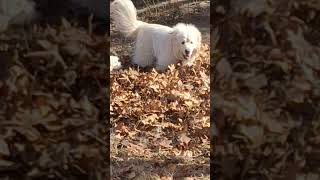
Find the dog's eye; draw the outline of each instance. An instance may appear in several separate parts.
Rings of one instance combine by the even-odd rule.
[[[193,44],[192,40],[190,43]]]
[[[185,44],[185,41],[183,41],[182,44]]]

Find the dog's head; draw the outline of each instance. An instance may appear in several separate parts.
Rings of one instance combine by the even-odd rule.
[[[201,34],[199,30],[193,25],[191,24],[187,24],[179,23],[173,27],[172,35],[173,43],[173,48],[176,58],[183,61],[191,61],[196,54],[200,47],[201,43]]]

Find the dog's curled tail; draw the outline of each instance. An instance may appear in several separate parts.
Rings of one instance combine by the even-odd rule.
[[[136,32],[138,28],[143,22],[137,20],[137,12],[135,7],[131,0],[116,0],[111,3],[110,8],[110,13],[111,17],[113,20],[117,29],[127,37],[132,37]]]

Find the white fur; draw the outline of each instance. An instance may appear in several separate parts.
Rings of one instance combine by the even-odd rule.
[[[136,9],[131,1],[132,0],[115,0],[111,5],[111,18],[114,20],[116,28],[127,37],[135,38],[135,45],[133,57],[133,63],[134,63],[142,67],[150,66],[156,64],[156,69],[162,71],[167,69],[169,65],[174,64],[181,61],[183,65],[192,65],[195,55],[199,49],[201,44],[201,33],[194,25],[179,23],[172,28],[170,27],[157,24],[151,24],[140,21],[137,20],[137,16]],[[186,50],[191,53],[186,54]]]
[[[121,62],[120,62],[118,57],[116,56],[110,56],[110,72],[114,70],[116,70],[122,68]]]

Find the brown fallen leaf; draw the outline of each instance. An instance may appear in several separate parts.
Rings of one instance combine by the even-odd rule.
[[[166,148],[172,148],[172,144],[171,146],[172,140],[170,140],[166,138],[164,138],[164,139],[160,141],[159,145]]]
[[[265,74],[258,74],[260,75],[256,75],[245,80],[245,85],[247,86],[251,89],[256,91],[257,90],[261,88],[266,86],[267,84],[267,79]]]
[[[9,156],[10,155],[10,151],[8,145],[4,139],[0,138],[0,154],[2,155]]]
[[[253,147],[257,147],[264,143],[264,130],[261,126],[253,125],[240,125],[240,132],[246,136],[250,141],[251,142]]]
[[[187,145],[188,145],[191,140],[191,138],[190,138],[185,134],[187,133],[182,133],[179,138],[179,140],[182,144]]]
[[[279,119],[278,121],[274,118],[272,118],[270,114],[266,112],[261,112],[258,119],[262,124],[266,126],[266,129],[272,132],[279,133],[283,133],[285,129],[284,128],[282,123]]]

